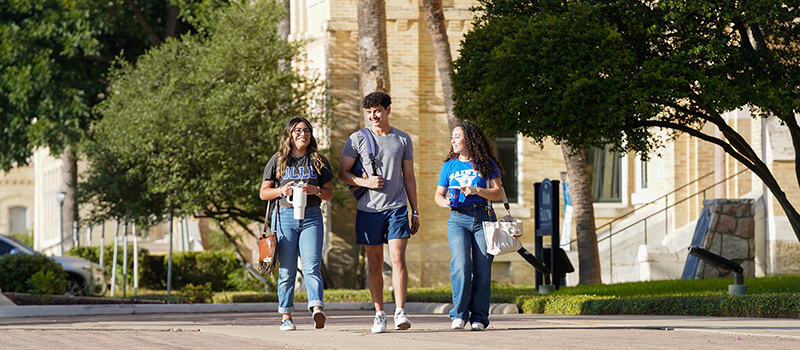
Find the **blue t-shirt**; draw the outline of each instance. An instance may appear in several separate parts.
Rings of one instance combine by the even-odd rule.
[[[441,168],[439,176],[438,185],[446,188],[453,187],[461,187],[468,186],[484,188],[488,188],[487,181],[499,176],[499,169],[493,160],[490,160],[492,167],[492,171],[489,179],[483,178],[474,168],[471,162],[463,162],[455,158],[444,163]],[[459,207],[487,201],[486,199],[477,195],[465,196],[462,192],[459,196],[458,203],[453,207]],[[447,192],[444,196],[447,197]]]

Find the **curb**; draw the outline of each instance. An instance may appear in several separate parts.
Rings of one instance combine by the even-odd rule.
[[[234,303],[212,304],[130,304],[76,305],[37,305],[15,306],[0,306],[0,318],[51,316],[115,315],[124,314],[196,313],[251,312],[277,312],[278,302],[270,303]],[[405,309],[410,313],[433,314],[446,314],[453,308],[453,304],[411,302],[405,304]],[[370,311],[374,310],[372,302],[332,302],[325,305],[325,311]],[[489,314],[518,314],[518,308],[513,304],[491,304]],[[295,310],[307,310],[307,303],[295,303]],[[394,303],[385,303],[385,310],[392,310],[396,307]]]

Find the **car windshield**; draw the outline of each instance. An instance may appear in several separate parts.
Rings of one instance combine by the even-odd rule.
[[[13,237],[9,236],[4,237],[12,241],[18,245],[20,249],[24,250],[26,254],[39,254],[35,250],[26,244],[19,240]]]

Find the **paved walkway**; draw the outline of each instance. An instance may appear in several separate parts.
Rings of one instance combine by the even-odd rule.
[[[326,328],[315,330],[308,312],[296,312],[294,318],[299,330],[292,332],[282,332],[277,328],[281,317],[275,312],[251,312],[112,314],[68,316],[0,317],[0,343],[3,349],[207,349],[281,348],[290,349],[414,349],[704,349],[800,349],[800,320],[778,319],[654,316],[572,316],[517,314],[493,314],[487,332],[450,331],[448,316],[438,311],[411,314],[412,329],[376,334],[369,333],[373,315],[370,310],[337,310],[330,304]]]

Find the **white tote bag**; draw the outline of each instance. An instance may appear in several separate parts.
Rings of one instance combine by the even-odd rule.
[[[502,199],[508,214],[498,221],[494,222],[488,221],[483,222],[484,233],[487,245],[487,252],[492,255],[498,255],[515,252],[522,248],[522,243],[520,238],[523,234],[523,226],[521,221],[510,215],[510,207],[503,187]]]

